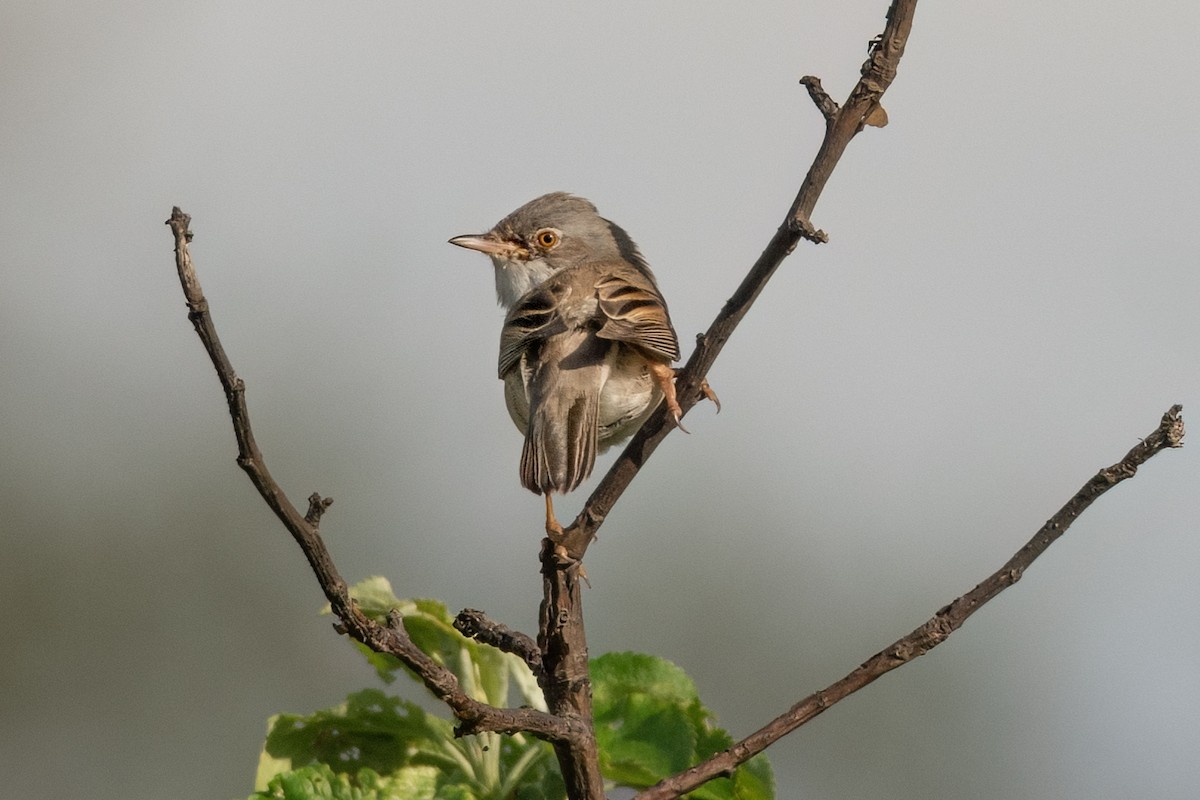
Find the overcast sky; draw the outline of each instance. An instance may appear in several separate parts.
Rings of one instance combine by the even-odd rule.
[[[516,479],[521,439],[507,417],[494,367],[501,320],[488,261],[445,240],[484,229],[529,198],[560,188],[586,196],[637,240],[658,275],[686,354],[778,226],[819,143],[824,125],[797,80],[812,73],[843,100],[883,20],[887,0],[734,3],[112,3],[9,0],[0,11],[0,634],[0,783],[11,798],[233,798],[248,795],[268,715],[328,707],[376,679],[317,611],[324,601],[302,557],[240,472],[221,388],[187,320],[164,222],[174,204],[193,215],[193,254],[227,351],[245,382],[257,435],[275,476],[298,503],[314,489],[337,499],[322,528],[346,577],[386,574],[401,596],[431,596],[534,631],[542,505]],[[925,2],[886,105],[892,124],[855,138],[813,215],[831,242],[801,246],[776,275],[709,375],[725,411],[699,406],[648,463],[588,553],[587,626],[593,655],[630,648],[675,660],[735,737],[747,734],[803,696],[837,679],[1001,566],[1098,468],[1116,462],[1176,402],[1200,411],[1197,103],[1192,77],[1200,8],[1195,2]],[[782,798],[1187,798],[1200,783],[1199,462],[1196,445],[1161,455],[1100,501],[1013,587],[930,655],[884,678],[770,750]],[[557,506],[570,519],[586,495],[582,490]]]

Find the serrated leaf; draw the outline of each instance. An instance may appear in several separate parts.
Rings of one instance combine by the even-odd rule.
[[[390,774],[403,767],[414,765],[446,766],[448,760],[441,753],[439,743],[453,736],[450,723],[429,715],[414,704],[389,696],[378,690],[368,689],[353,694],[341,705],[309,715],[280,714],[274,717],[264,746],[256,788],[262,788],[272,777],[270,770],[301,767],[316,763],[336,765],[339,772],[352,772],[368,767],[381,774]]]
[[[321,764],[301,768],[277,776],[262,790],[251,796],[250,800],[394,800],[399,797],[408,800],[437,800],[438,769],[431,767],[411,767],[402,769],[389,776],[381,776],[369,769],[364,769],[353,775],[335,772],[327,765]]]
[[[601,756],[601,769],[606,778],[623,785],[642,788],[691,765],[696,760],[697,730],[694,708],[699,703],[694,684],[680,668],[662,659],[635,653],[611,653],[594,660],[591,667],[595,729]]]
[[[594,716],[602,770],[607,780],[636,789],[646,788],[731,746],[732,737],[713,723],[713,715],[700,701],[694,683],[681,668],[663,659],[638,653],[610,653],[591,662]],[[775,793],[769,762],[761,755],[735,770],[733,777],[712,780],[687,796],[700,800],[769,800]]]
[[[601,771],[606,778],[622,785],[642,788],[652,785],[662,778],[687,768],[695,759],[695,739],[694,728],[684,714],[677,709],[665,708],[651,703],[635,702],[625,706],[624,711],[629,718],[596,719],[595,730],[600,752]]]
[[[634,652],[619,652],[607,654],[591,661],[590,667],[593,684],[593,696],[597,701],[609,704],[619,702],[631,692],[650,695],[661,703],[684,707],[699,702],[697,691],[690,677],[678,666],[662,658]]]
[[[280,715],[272,719],[266,746],[261,756],[256,787],[283,786],[283,777],[299,773],[306,765],[325,764],[338,777],[364,769],[376,770],[388,780],[413,767],[436,767],[439,776],[433,800],[543,800],[563,797],[565,792],[548,743],[518,733],[508,737],[492,734],[454,738],[451,723],[423,712],[419,708],[371,689],[351,695],[343,705],[310,715]],[[398,612],[407,635],[418,648],[456,674],[464,691],[475,698],[499,707],[507,706],[510,677],[527,705],[545,709],[545,700],[527,664],[518,658],[460,635],[446,606],[435,599],[396,599],[387,580],[376,576],[350,587],[351,596],[364,615],[385,625]],[[391,681],[399,671],[416,677],[394,657],[377,654],[354,641],[384,681]],[[297,787],[293,776],[287,786]]]

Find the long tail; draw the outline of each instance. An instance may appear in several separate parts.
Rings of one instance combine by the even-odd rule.
[[[611,345],[589,333],[579,332],[553,337],[546,341],[537,369],[531,378],[530,391],[531,409],[520,464],[521,481],[526,488],[538,494],[553,492],[566,493],[573,490],[590,475],[596,458],[600,391],[608,370],[605,355]]]

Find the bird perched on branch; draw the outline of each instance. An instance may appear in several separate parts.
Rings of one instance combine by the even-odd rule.
[[[682,414],[675,392],[672,362],[680,358],[678,340],[652,272],[634,242],[622,228],[600,216],[592,202],[557,191],[538,198],[512,212],[486,233],[453,237],[450,243],[487,254],[493,262],[498,300],[507,310],[501,336],[498,368],[509,414],[525,438],[520,464],[521,483],[529,490],[546,497],[546,530],[553,540],[564,531],[554,516],[551,493],[572,491],[591,473],[597,453],[632,435],[663,399],[676,425]]]

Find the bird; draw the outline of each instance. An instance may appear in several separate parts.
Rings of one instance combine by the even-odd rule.
[[[545,497],[547,535],[554,541],[564,534],[553,512],[552,493],[567,494],[591,474],[597,454],[632,435],[662,402],[677,426],[682,414],[675,391],[673,362],[680,358],[679,342],[654,275],[634,241],[622,228],[601,216],[591,201],[562,191],[542,195],[515,210],[483,234],[454,236],[449,243],[489,255],[493,265],[498,303],[506,309],[500,340],[498,368],[509,416],[525,438],[518,469],[523,487]]]

